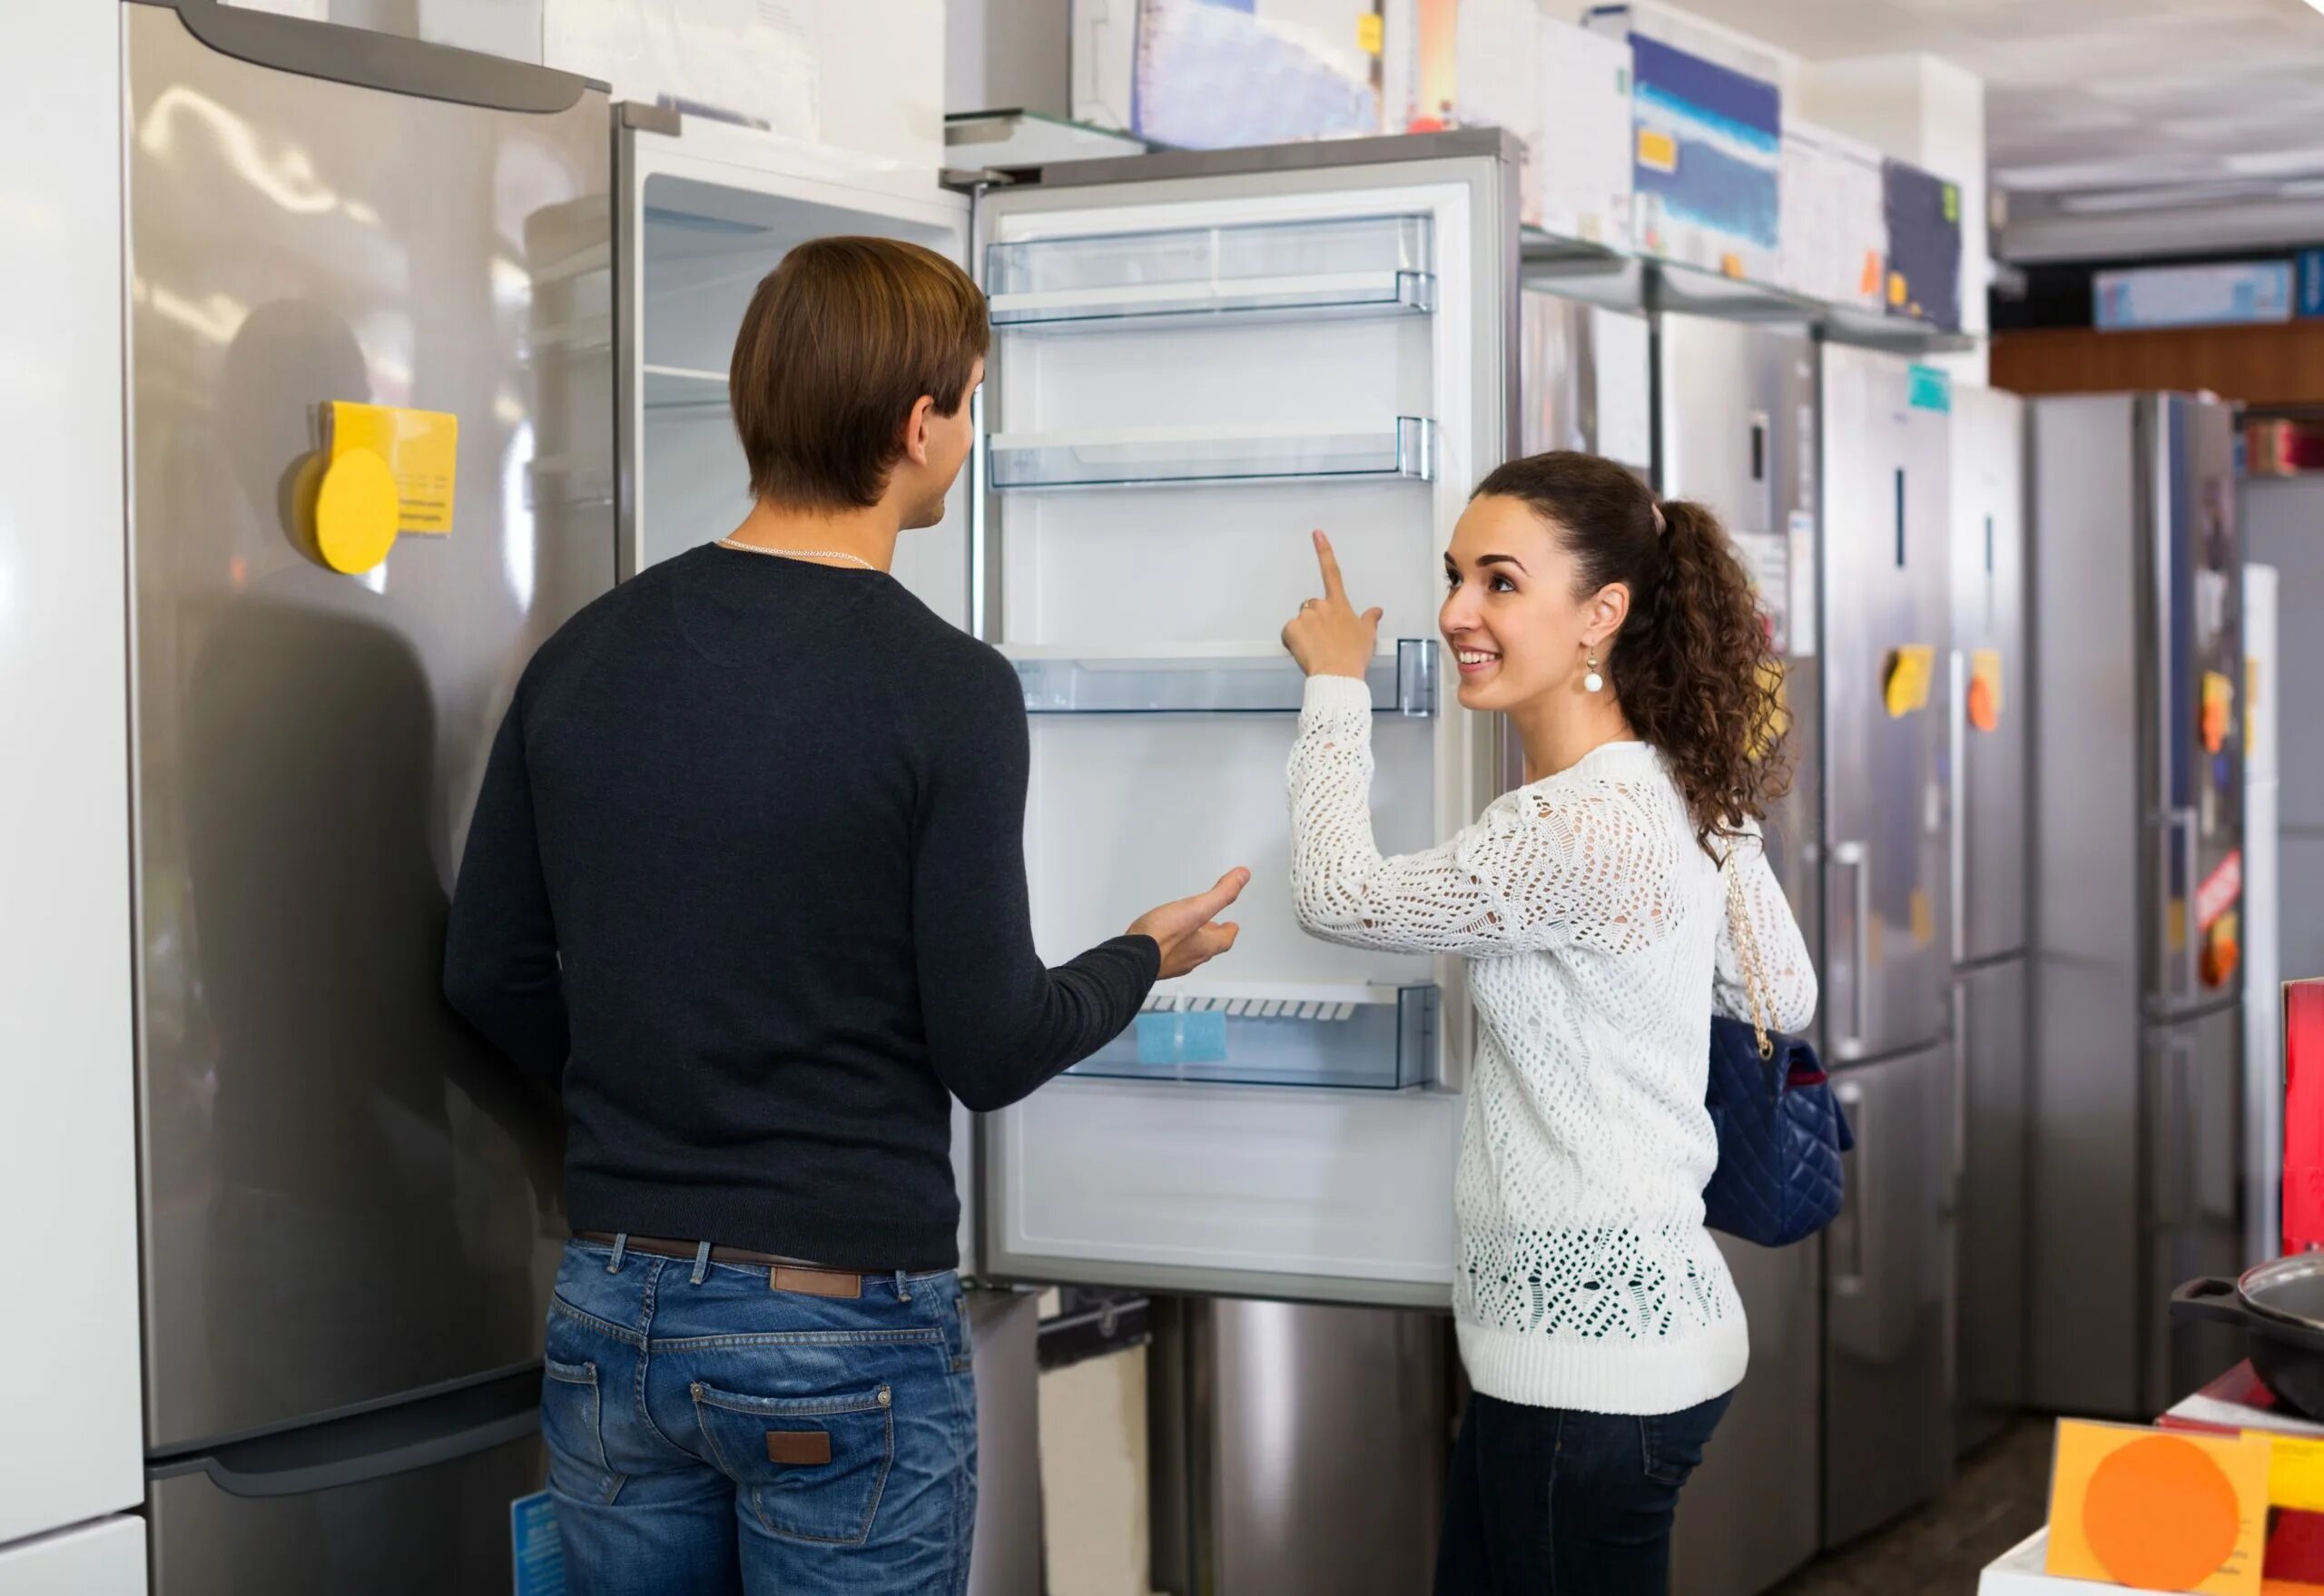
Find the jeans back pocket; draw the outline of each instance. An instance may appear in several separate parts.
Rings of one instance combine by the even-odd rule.
[[[612,1502],[621,1483],[610,1468],[603,1444],[601,1399],[597,1365],[594,1363],[567,1364],[553,1359],[546,1359],[540,1414],[543,1435],[549,1453],[551,1483],[566,1494],[579,1499]]]
[[[726,1392],[697,1381],[689,1386],[702,1433],[721,1470],[738,1484],[762,1526],[774,1534],[813,1542],[859,1545],[868,1542],[893,1457],[892,1388],[885,1384],[858,1394],[825,1396],[773,1398]]]

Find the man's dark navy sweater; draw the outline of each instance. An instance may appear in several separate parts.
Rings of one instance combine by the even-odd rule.
[[[1156,978],[1159,951],[1150,938],[1119,937],[1052,970],[1038,959],[1030,932],[1022,842],[1029,744],[1019,684],[1000,655],[941,621],[889,576],[705,547],[652,568],[591,605],[544,645],[527,670],[491,753],[452,905],[444,979],[452,1003],[507,1053],[561,1089],[567,1118],[566,1199],[574,1228],[713,1242],[865,1271],[952,1266],[959,1207],[950,1155],[950,1097],[982,1111],[1015,1102],[1128,1027]]]

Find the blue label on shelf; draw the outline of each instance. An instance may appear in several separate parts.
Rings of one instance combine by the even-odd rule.
[[[1939,369],[1915,364],[1909,369],[1909,403],[1911,407],[1950,413],[1950,374]]]
[[[512,1501],[509,1511],[513,1571],[514,1596],[564,1596],[566,1583],[562,1551],[550,1493],[542,1491]]]
[[[1137,1062],[1148,1066],[1225,1063],[1227,1058],[1226,1013],[1216,1010],[1140,1013],[1136,1023]]]
[[[2324,249],[2309,249],[2299,251],[2296,258],[2297,287],[2296,314],[2303,318],[2324,317]]]

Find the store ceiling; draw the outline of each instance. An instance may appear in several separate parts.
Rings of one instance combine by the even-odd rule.
[[[1687,8],[1812,60],[1898,51],[1925,51],[1951,60],[1984,79],[1991,168],[1994,185],[2015,195],[2063,195],[2191,184],[2240,188],[2324,176],[2324,15],[2302,0],[1682,0]]]

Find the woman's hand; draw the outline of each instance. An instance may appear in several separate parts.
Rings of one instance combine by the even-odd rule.
[[[1373,659],[1383,610],[1375,606],[1358,616],[1347,599],[1336,558],[1326,536],[1319,530],[1313,534],[1324,589],[1323,597],[1307,599],[1282,632],[1282,642],[1305,675],[1363,678]]]

